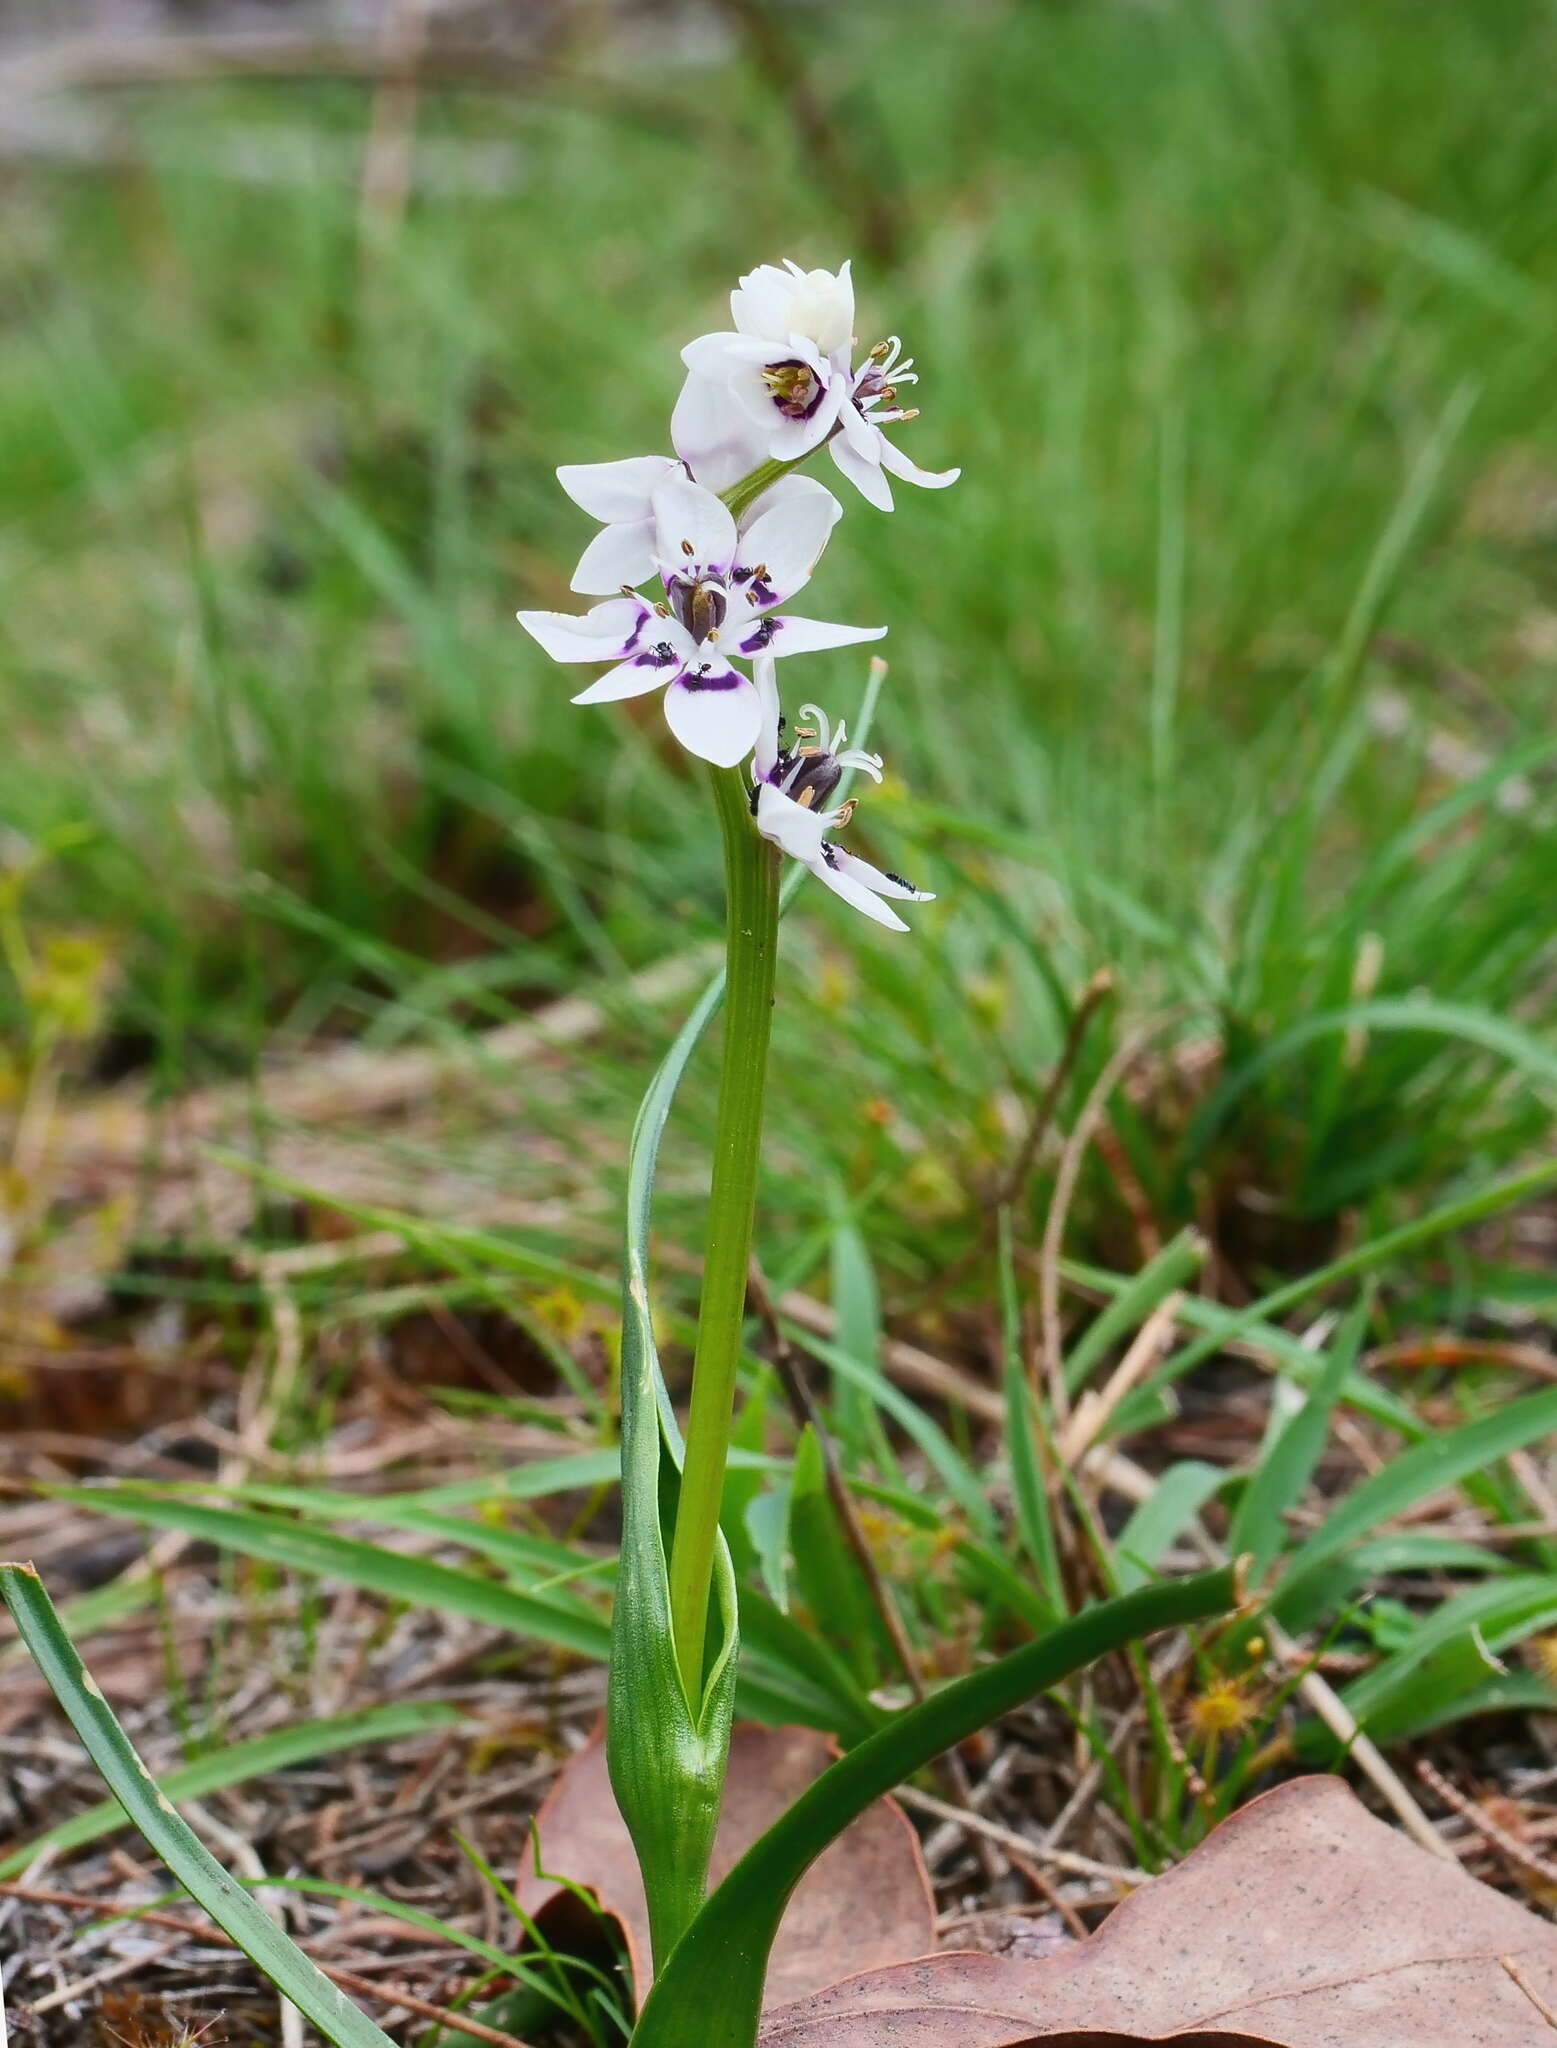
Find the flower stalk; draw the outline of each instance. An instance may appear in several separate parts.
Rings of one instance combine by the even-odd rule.
[[[724,1034],[694,1370],[686,1431],[685,1459],[670,1560],[671,1613],[678,1663],[689,1701],[701,1696],[711,1582],[743,1329],[776,969],[779,855],[753,828],[748,782],[741,769],[708,769],[723,836],[727,910]]]

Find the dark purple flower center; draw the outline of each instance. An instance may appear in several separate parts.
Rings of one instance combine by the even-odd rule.
[[[728,606],[728,596],[722,580],[715,578],[699,578],[694,580],[673,576],[666,581],[666,596],[672,612],[696,642],[701,643],[723,623]]]
[[[798,359],[787,359],[766,366],[761,373],[776,407],[786,418],[797,421],[809,419],[821,404],[824,387],[811,366]]]

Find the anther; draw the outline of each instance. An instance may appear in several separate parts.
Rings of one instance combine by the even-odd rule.
[[[669,605],[663,601],[657,601],[653,608],[656,614],[663,618],[668,618],[671,614]]]
[[[680,544],[683,555],[689,558],[693,556],[695,551],[693,545],[689,540],[684,538]]]

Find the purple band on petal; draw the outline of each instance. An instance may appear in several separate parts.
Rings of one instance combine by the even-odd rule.
[[[712,674],[704,670],[687,669],[678,680],[682,686],[695,692],[724,691],[740,688],[747,682],[746,678],[736,671],[727,667]]]
[[[747,654],[752,654],[766,648],[772,641],[781,621],[768,617],[757,622],[752,632],[745,638],[739,642],[740,652]]]
[[[749,585],[747,596],[753,607],[759,609],[775,605],[780,601],[779,594],[761,572],[760,567],[746,567],[738,565],[733,569],[731,580],[739,585]]]
[[[679,665],[681,657],[669,643],[662,641],[645,649],[633,657],[633,665],[659,668]]]

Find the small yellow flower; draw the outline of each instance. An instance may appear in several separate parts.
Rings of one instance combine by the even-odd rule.
[[[1557,1631],[1537,1636],[1531,1639],[1528,1646],[1539,1674],[1547,1679],[1553,1686],[1557,1688]]]
[[[1259,1706],[1243,1684],[1234,1679],[1217,1678],[1190,1701],[1185,1710],[1185,1717],[1194,1734],[1205,1741],[1240,1734],[1251,1726],[1258,1716]]]
[[[528,1305],[531,1311],[542,1324],[565,1343],[574,1342],[583,1334],[587,1325],[587,1313],[584,1302],[575,1290],[564,1283],[530,1297]]]

